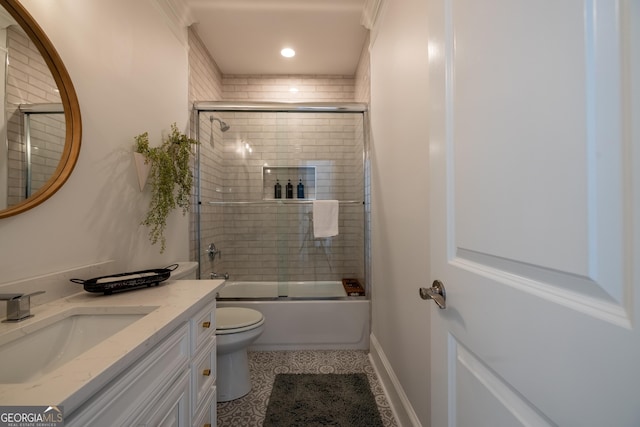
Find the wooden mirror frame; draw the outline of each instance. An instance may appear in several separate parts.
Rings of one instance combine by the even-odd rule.
[[[0,0],[0,3],[21,27],[36,46],[49,68],[59,90],[65,116],[65,143],[61,158],[58,166],[50,178],[41,188],[28,198],[19,203],[0,211],[0,218],[10,217],[28,210],[42,203],[59,190],[69,177],[78,159],[81,143],[81,135],[82,131],[80,109],[76,93],[69,75],[60,57],[49,39],[42,29],[33,18],[17,0]]]

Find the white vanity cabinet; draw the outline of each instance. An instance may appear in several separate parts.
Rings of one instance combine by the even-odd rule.
[[[134,362],[122,373],[83,403],[78,409],[65,417],[65,425],[71,427],[149,426],[202,427],[207,425],[215,426],[216,407],[215,388],[216,373],[215,368],[215,299],[172,332],[151,350]]]
[[[216,365],[215,302],[202,309],[191,321],[191,329],[192,333],[191,342],[192,346],[191,373],[191,400],[193,419],[192,427],[210,427],[216,425]]]

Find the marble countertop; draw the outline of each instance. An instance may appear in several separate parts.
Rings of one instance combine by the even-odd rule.
[[[167,280],[156,287],[152,287],[105,296],[101,294],[82,292],[32,308],[33,318],[17,323],[0,323],[0,336],[66,310],[82,307],[99,311],[115,310],[119,308],[146,313],[149,307],[157,307],[148,314],[107,339],[51,372],[28,382],[13,384],[0,384],[0,402],[4,405],[63,405],[65,414],[70,414],[85,401],[158,343],[214,299],[224,280]],[[11,369],[11,361],[1,360],[0,369]]]

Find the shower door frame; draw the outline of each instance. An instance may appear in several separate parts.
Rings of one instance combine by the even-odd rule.
[[[32,116],[43,115],[64,114],[64,107],[62,103],[32,103],[28,104],[18,104],[18,110],[21,114],[22,124],[22,141],[24,148],[24,167],[23,174],[24,184],[22,196],[26,199],[30,197],[36,191],[41,187],[44,182],[38,188],[34,189],[32,173],[33,167],[33,148],[31,132],[31,124]],[[62,155],[62,148],[59,153]]]
[[[369,152],[370,148],[369,137],[370,133],[369,124],[368,105],[361,103],[320,102],[299,103],[295,102],[238,102],[216,101],[200,101],[193,104],[196,140],[200,141],[200,112],[258,112],[309,113],[362,113],[363,133],[363,151],[362,156],[364,179],[363,221],[364,245],[363,251],[364,265],[365,294],[370,297],[370,280],[371,274],[370,258],[370,161]],[[195,201],[194,218],[194,240],[196,247],[193,249],[198,262],[197,277],[201,278],[200,256],[202,251],[201,232],[201,208],[202,204],[201,195],[200,168],[200,144],[197,144],[194,171],[194,197]]]

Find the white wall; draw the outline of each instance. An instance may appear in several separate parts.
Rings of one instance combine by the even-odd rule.
[[[371,52],[372,187],[372,258],[373,314],[372,335],[384,357],[396,378],[407,416],[406,423],[429,426],[430,378],[429,311],[433,303],[421,300],[418,295],[418,287],[429,286],[430,273],[429,266],[428,170],[427,63],[427,36],[425,3],[419,0],[387,1],[374,32],[375,37]]]
[[[188,72],[186,34],[169,27],[169,21],[154,0],[131,1],[127,0],[57,0],[53,2],[22,0],[23,4],[49,36],[65,64],[73,82],[80,102],[83,128],[82,146],[78,163],[66,184],[51,198],[32,210],[0,221],[0,283],[109,259],[119,260],[121,268],[161,267],[173,260],[188,258],[188,218],[176,213],[170,217],[167,238],[167,249],[163,255],[159,255],[159,245],[153,246],[148,241],[146,228],[138,225],[144,217],[149,200],[149,192],[140,193],[132,160],[133,136],[149,130],[153,146],[159,144],[162,131],[168,130],[172,122],[176,122],[181,130],[186,130],[189,108],[187,98]]]

